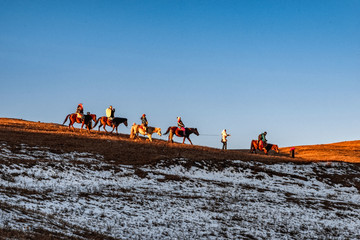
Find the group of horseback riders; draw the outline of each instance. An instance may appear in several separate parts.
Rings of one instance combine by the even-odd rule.
[[[115,108],[114,108],[110,105],[106,110],[106,116],[107,118],[111,125],[114,118]],[[78,118],[82,118],[81,119],[82,122],[84,119],[84,111],[83,104],[81,103],[79,104],[78,105],[76,111]],[[146,134],[147,131],[148,123],[147,117],[146,119],[146,114],[143,114],[140,119],[141,121],[141,126],[144,130]],[[181,117],[177,117],[177,120],[178,128],[184,132],[184,136],[185,134],[185,126],[181,119]],[[88,114],[90,114],[89,111]]]
[[[104,131],[106,124],[113,127],[113,131],[115,127],[117,132],[118,124],[123,122],[127,127],[127,119],[123,118],[115,118],[114,116],[115,112],[115,108],[110,105],[106,110],[106,117],[102,117],[104,122],[101,123],[104,125]],[[267,133],[266,131],[258,135],[258,139],[252,141],[251,150],[252,151],[257,149],[266,153],[268,151],[267,148],[268,146],[266,137]],[[186,131],[184,123],[182,121],[181,117],[177,116],[177,127],[172,128],[174,132],[176,128],[176,133],[180,135],[177,136],[184,136],[184,140],[185,142]],[[83,123],[86,122],[86,118],[90,115],[89,111],[85,117],[84,112],[83,104],[81,102],[77,107],[76,112],[79,123]],[[148,121],[146,117],[146,114],[142,114],[140,118],[142,124],[137,126],[142,129],[145,135],[148,134]],[[226,129],[224,129],[221,134],[221,141],[223,144],[222,150],[227,150],[227,137],[231,135],[226,132]],[[96,116],[94,114],[96,122],[94,128],[99,120],[96,120]],[[195,128],[197,135],[198,135],[197,131]],[[98,128],[100,129],[101,124]],[[192,141],[188,138],[190,142]],[[170,127],[168,130],[169,131]]]

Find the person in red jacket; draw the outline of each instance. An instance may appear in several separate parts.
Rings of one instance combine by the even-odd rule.
[[[177,117],[177,120],[178,128],[182,130],[183,132],[184,137],[185,135],[185,126],[182,121],[181,118],[182,117]]]
[[[81,120],[84,120],[84,116],[83,111],[84,113],[83,104],[81,103],[79,104],[78,105],[76,111],[78,119],[79,118],[81,118]]]

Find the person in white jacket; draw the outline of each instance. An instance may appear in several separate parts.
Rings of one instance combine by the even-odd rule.
[[[112,119],[113,121],[115,109],[111,106],[108,106],[110,107],[106,109],[106,116],[107,116],[110,123],[111,125],[112,123]]]
[[[226,129],[224,129],[221,134],[222,135],[221,142],[223,143],[222,150],[227,150],[227,137],[230,136],[232,136],[226,132]]]

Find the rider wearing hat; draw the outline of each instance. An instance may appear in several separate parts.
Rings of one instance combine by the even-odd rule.
[[[115,108],[113,108],[110,104],[109,108],[106,109],[106,117],[107,115],[109,122],[110,120],[110,124],[112,124],[112,121],[114,117]]]
[[[146,114],[143,114],[140,119],[141,119],[142,123],[143,124],[141,124],[146,134],[147,130],[148,122],[146,116]]]
[[[182,117],[177,117],[177,120],[178,128],[182,130],[185,137],[185,126],[182,121],[181,118]]]
[[[84,113],[83,104],[81,103],[79,104],[78,105],[76,110],[77,116],[79,119],[80,117],[82,121],[84,120],[84,116],[83,111]]]

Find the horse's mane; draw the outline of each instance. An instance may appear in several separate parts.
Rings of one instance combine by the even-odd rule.
[[[275,144],[270,144],[270,143],[266,145],[266,148],[268,151],[272,149],[273,146],[278,146]]]

